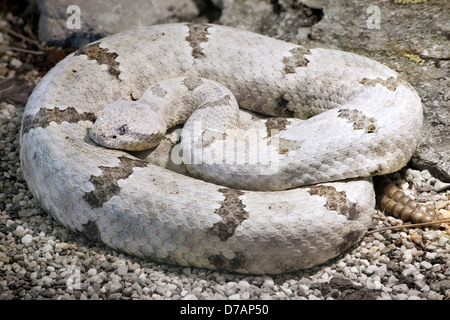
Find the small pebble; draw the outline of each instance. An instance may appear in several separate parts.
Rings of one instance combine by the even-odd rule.
[[[32,235],[27,234],[27,236],[26,234],[23,238],[22,236],[21,242],[22,244],[27,245],[32,243],[33,239]]]
[[[128,266],[126,265],[121,265],[119,266],[118,266],[117,270],[117,274],[122,275],[122,276],[128,273]]]
[[[93,268],[89,269],[87,273],[89,277],[90,276],[91,277],[96,275],[97,273],[97,269]]]
[[[427,252],[425,256],[425,259],[430,260],[432,260],[436,258],[437,254],[436,252]]]
[[[410,232],[410,237],[413,243],[418,245],[422,243],[422,236],[417,232],[413,230],[411,231]]]
[[[21,237],[24,235],[24,231],[25,231],[23,227],[24,226],[18,225],[14,232],[14,233],[16,236]]]
[[[22,62],[16,58],[12,58],[10,62],[11,66],[15,67],[16,68],[20,68],[22,66]]]
[[[420,264],[423,268],[427,269],[431,269],[432,265],[432,264],[426,261],[422,261]]]

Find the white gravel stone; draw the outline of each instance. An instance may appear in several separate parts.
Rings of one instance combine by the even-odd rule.
[[[450,240],[448,236],[441,236],[443,237],[439,237],[438,244],[439,247],[446,247],[444,246],[450,243]]]
[[[433,291],[430,291],[427,296],[427,299],[432,300],[442,300],[442,295],[437,292]]]
[[[22,237],[24,234],[25,233],[24,230],[23,226],[20,225],[16,227],[14,234],[19,237]]]
[[[33,240],[33,239],[32,235],[28,234],[24,236],[21,239],[21,243],[25,245],[31,244]]]
[[[229,296],[228,299],[231,300],[241,300],[241,295],[239,294],[233,294]]]
[[[250,284],[246,281],[244,280],[240,280],[242,281],[239,281],[238,285],[241,290],[248,290],[250,288]]]
[[[425,259],[430,260],[432,260],[436,258],[437,254],[436,252],[427,252],[425,255]]]
[[[89,269],[87,273],[89,277],[93,277],[93,276],[97,275],[97,269],[93,268],[92,268],[90,269]]]
[[[128,273],[128,266],[126,265],[121,265],[119,266],[118,266],[117,270],[117,274],[122,275],[124,275]]]
[[[52,251],[52,245],[48,244],[44,246],[40,249],[40,250],[45,253],[50,251],[51,249]]]
[[[11,65],[16,68],[20,68],[22,65],[22,61],[18,60],[20,59],[12,58],[10,62]]]
[[[407,292],[409,289],[407,285],[405,284],[399,284],[394,286],[393,285],[393,290],[400,293],[403,292]]]
[[[269,288],[273,288],[275,283],[274,282],[273,278],[272,278],[268,276],[265,276],[263,277],[264,281],[263,286],[265,286]]]

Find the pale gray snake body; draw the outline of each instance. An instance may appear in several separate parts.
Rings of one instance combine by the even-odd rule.
[[[31,191],[45,210],[73,231],[87,234],[116,249],[141,257],[174,264],[257,274],[273,274],[311,267],[339,255],[363,237],[371,222],[375,201],[370,176],[396,172],[409,161],[417,145],[422,125],[422,108],[420,99],[414,89],[395,72],[379,63],[358,55],[334,50],[306,48],[241,30],[216,25],[168,24],[133,30],[102,39],[79,50],[59,63],[43,78],[29,99],[22,123],[20,154],[23,174]],[[187,93],[201,87],[191,79],[210,79],[228,88],[242,108],[268,115],[309,119],[294,127],[289,120],[261,120],[264,127],[280,131],[279,143],[272,151],[280,156],[281,169],[275,174],[285,190],[268,191],[263,172],[253,164],[241,164],[219,174],[228,186],[212,183],[170,171],[124,151],[103,148],[90,140],[89,131],[101,109],[115,100],[139,101],[145,89],[157,87],[149,94],[163,100],[168,91],[156,83],[179,77],[178,86]],[[204,100],[204,112],[220,99]],[[245,172],[246,182],[242,182],[237,172]],[[222,97],[221,103],[226,107],[229,100]],[[233,179],[238,180],[233,188]]]

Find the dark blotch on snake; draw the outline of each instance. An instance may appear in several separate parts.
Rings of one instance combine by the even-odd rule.
[[[389,90],[394,92],[399,84],[404,84],[405,82],[404,80],[399,77],[393,78],[395,77],[389,77],[385,80],[382,79],[378,77],[378,78],[373,79],[363,78],[359,83],[365,86],[371,86],[375,87],[378,83],[379,84],[385,87]]]
[[[266,126],[267,137],[270,137],[277,134],[281,131],[285,130],[289,122],[286,118],[268,118],[265,124]]]
[[[361,111],[349,109],[339,109],[338,112],[338,117],[346,119],[348,123],[352,123],[353,129],[356,130],[364,130],[368,134],[376,132],[377,128],[375,124],[375,118],[365,116]]]
[[[189,34],[186,38],[186,39],[192,48],[192,56],[197,59],[201,58],[205,55],[200,45],[203,42],[207,42],[208,40],[207,36],[206,36],[208,33],[207,29],[210,27],[208,25],[204,25],[202,24],[198,25],[194,24],[187,24],[187,25],[189,29]]]
[[[290,74],[295,73],[295,69],[301,67],[306,67],[309,62],[309,60],[305,58],[305,55],[310,54],[309,50],[303,47],[299,46],[300,47],[295,47],[290,50],[291,56],[283,58],[284,69],[284,73],[286,74]]]
[[[104,48],[101,48],[99,43],[93,43],[95,44],[90,44],[81,48],[77,51],[75,53],[76,56],[83,54],[87,56],[89,60],[96,60],[99,65],[104,64],[108,66],[108,73],[115,77],[115,78],[119,79],[120,72],[118,68],[120,64],[115,60],[119,54],[112,52],[108,52],[108,49]]]
[[[164,98],[166,96],[167,92],[166,90],[162,88],[160,84],[157,83],[150,87],[151,92],[156,96],[160,98]]]
[[[225,95],[221,98],[213,101],[206,102],[201,105],[197,108],[198,110],[208,108],[212,108],[217,106],[226,105],[230,105],[231,101],[231,97],[229,95]]]
[[[118,180],[125,179],[131,175],[134,167],[144,167],[149,163],[146,161],[135,159],[131,159],[124,156],[119,157],[120,163],[118,167],[109,167],[101,166],[98,168],[102,170],[102,174],[98,176],[91,175],[89,181],[95,186],[95,190],[85,194],[83,197],[85,201],[89,203],[91,207],[96,208],[100,207],[113,196],[120,194],[120,188],[118,185]]]
[[[187,91],[192,91],[202,84],[203,83],[202,79],[198,78],[190,77],[186,77],[182,82],[184,86],[189,90]]]
[[[282,97],[280,97],[275,100],[275,106],[272,113],[273,116],[284,117],[290,117],[290,118],[294,117],[294,112],[288,109],[287,104],[288,106],[289,101]]]
[[[211,231],[218,236],[220,240],[225,241],[229,238],[234,235],[235,230],[244,220],[248,218],[248,213],[245,209],[245,206],[239,198],[244,192],[239,190],[233,189],[223,188],[218,190],[220,192],[225,196],[225,199],[221,202],[221,206],[218,210],[217,208],[214,213],[219,215],[222,219],[218,222],[213,225]]]
[[[308,192],[312,195],[317,195],[325,198],[326,202],[325,207],[329,210],[335,211],[346,216],[350,220],[354,220],[359,217],[359,213],[357,209],[357,205],[355,203],[349,202],[344,191],[338,192],[334,187],[328,186],[310,186]]]
[[[40,127],[44,128],[52,122],[59,124],[65,121],[72,123],[76,123],[80,121],[88,121],[95,122],[95,117],[94,113],[79,113],[73,107],[62,110],[57,108],[51,109],[41,108],[37,114],[33,115],[29,115],[25,116],[22,122],[22,134],[26,134],[32,129]]]
[[[234,258],[230,259],[228,259],[221,254],[209,257],[209,261],[218,269],[222,270],[235,271],[241,269],[245,266],[247,260],[248,260],[245,255],[246,254],[241,252],[236,254]]]
[[[340,253],[345,251],[351,247],[353,245],[363,236],[363,232],[354,231],[350,231],[346,236],[345,235],[343,241],[337,248],[337,252]]]
[[[100,236],[100,232],[97,225],[95,221],[88,221],[87,223],[82,225],[83,228],[82,233],[84,235],[90,240],[95,241],[99,241],[101,240]]]

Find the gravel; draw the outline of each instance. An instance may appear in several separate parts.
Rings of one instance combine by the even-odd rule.
[[[178,300],[207,300],[218,299],[241,300],[342,299],[423,300],[428,299],[441,300],[450,298],[450,232],[448,227],[437,230],[416,228],[412,229],[402,228],[367,234],[362,241],[342,255],[322,265],[306,270],[274,276],[241,275],[194,268],[173,266],[146,261],[114,251],[98,243],[94,243],[74,234],[59,224],[41,209],[29,191],[20,173],[19,148],[19,132],[23,109],[23,104],[0,101],[0,300],[18,299],[93,300],[101,299]],[[450,193],[427,172],[404,170],[396,176],[398,185],[403,188],[413,187],[409,193],[421,201],[430,201],[438,204],[443,213],[450,213],[449,198]],[[19,68],[27,67],[26,77],[37,83],[41,75],[34,71],[27,62],[12,52],[7,52],[0,60],[0,81],[20,76]],[[401,221],[378,211],[373,220],[372,229],[400,225]],[[4,43],[8,41],[7,37],[1,36]],[[436,185],[441,189],[433,190]]]

